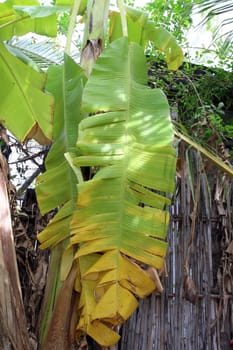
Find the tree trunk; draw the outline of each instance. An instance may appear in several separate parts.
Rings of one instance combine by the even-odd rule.
[[[22,298],[17,266],[11,221],[11,217],[8,198],[7,185],[8,179],[7,181],[8,169],[5,159],[0,152],[0,235],[0,315],[0,349],[9,350],[7,349],[16,350],[29,350],[29,336],[28,336],[26,320]]]

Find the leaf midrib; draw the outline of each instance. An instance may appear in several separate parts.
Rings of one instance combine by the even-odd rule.
[[[128,125],[130,117],[129,113],[130,109],[130,99],[131,95],[130,93],[132,89],[132,79],[130,79],[131,75],[131,63],[130,65],[131,59],[131,51],[130,49],[132,44],[128,46],[127,65],[127,72],[129,72],[129,79],[127,79],[126,84],[125,92],[128,97],[126,106],[125,135],[125,140],[123,148],[124,152],[123,164],[122,168],[123,170],[123,174],[121,184],[121,195],[120,199],[122,204],[120,207],[121,208],[120,217],[120,225],[118,245],[121,249],[122,246],[122,239],[124,227],[125,205],[126,186],[127,180],[127,171],[129,156],[129,152],[130,148],[129,146],[130,136],[128,130]]]

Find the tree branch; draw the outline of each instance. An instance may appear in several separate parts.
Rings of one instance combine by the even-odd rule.
[[[35,171],[23,184],[18,190],[17,193],[18,196],[21,196],[22,194],[31,184],[37,177],[42,171],[42,169],[38,167]]]

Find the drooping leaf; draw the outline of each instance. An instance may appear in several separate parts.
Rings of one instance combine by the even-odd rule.
[[[156,27],[152,21],[149,21],[147,25],[147,33],[149,41],[150,41],[154,44],[157,49],[165,54],[167,63],[169,69],[174,70],[178,69],[181,64],[182,64],[183,60],[183,53],[181,48],[177,43],[174,37],[165,29],[161,27]]]
[[[66,298],[66,292],[72,293],[72,287],[68,290],[63,288],[67,282],[66,280],[73,262],[73,248],[65,250],[69,242],[70,232],[70,221],[73,213],[76,207],[76,198],[77,194],[76,185],[76,177],[64,156],[65,152],[73,152],[75,155],[75,147],[78,131],[78,126],[80,119],[80,101],[82,93],[82,78],[83,74],[82,70],[69,56],[65,55],[63,66],[54,66],[49,69],[48,78],[47,89],[55,95],[55,113],[53,139],[54,141],[46,160],[46,172],[41,175],[38,179],[36,188],[37,196],[40,208],[43,213],[58,207],[58,212],[43,231],[37,236],[41,243],[40,248],[52,247],[53,260],[61,262],[56,265],[52,265],[53,269],[48,276],[48,281],[53,280],[53,274],[56,274],[58,280],[63,281],[62,288],[58,294],[59,284],[54,293],[54,288],[52,284],[48,285],[46,293],[46,304],[44,310],[44,317],[42,321],[43,327],[41,334],[41,342],[48,331],[43,348],[51,348],[52,341],[55,349],[58,345],[61,335],[57,337],[56,341],[52,340],[57,331],[56,324],[64,325],[64,314],[69,315],[71,310]],[[56,317],[56,322],[49,322],[54,305],[56,305],[54,310]],[[63,310],[62,314],[59,310]],[[69,327],[65,327],[67,331]]]
[[[123,323],[138,306],[134,295],[142,297],[149,294],[157,287],[141,267],[145,264],[160,269],[163,265],[163,260],[166,253],[166,233],[169,217],[167,209],[170,200],[165,194],[174,191],[175,166],[176,160],[175,151],[172,145],[173,134],[170,120],[168,103],[163,93],[158,89],[148,89],[147,84],[147,69],[143,48],[133,42],[129,44],[127,38],[122,38],[115,41],[99,56],[84,90],[82,102],[82,113],[92,115],[79,123],[79,135],[77,146],[79,156],[74,159],[74,166],[94,166],[97,172],[93,179],[78,185],[78,209],[74,215],[71,224],[73,234],[71,241],[74,245],[81,244],[75,256],[81,265],[90,266],[81,270],[81,280],[84,287],[79,307],[81,314],[78,329],[84,330],[103,346],[108,346],[116,342],[118,337],[106,324],[115,326]],[[99,335],[99,327],[105,327],[106,338],[102,339]]]
[[[119,282],[121,286],[129,290],[133,293],[141,297],[148,295],[153,291],[155,287],[153,282],[144,271],[141,270],[137,264],[131,261],[124,256],[118,254],[118,253],[115,249],[114,251],[110,251],[100,257],[92,267],[83,274],[83,278],[84,280],[93,278],[93,274],[97,275],[102,272],[105,272],[103,276],[99,282],[99,286],[105,287],[107,288],[109,283],[110,283],[117,277],[119,278]],[[96,294],[97,299],[100,297],[97,289]],[[118,277],[116,275],[117,268],[120,272]],[[130,281],[128,277],[128,276],[130,276]]]
[[[93,278],[89,280],[82,280],[82,286],[79,291],[79,287],[75,289],[80,292],[81,292],[78,310],[80,315],[77,330],[78,328],[78,333],[84,333],[88,334],[93,338],[99,343],[108,344],[114,339],[115,344],[119,340],[120,336],[115,332],[111,330],[104,324],[97,321],[92,321],[93,315],[96,305],[96,301],[93,292],[97,284],[97,280]],[[91,254],[88,258],[82,257],[79,259],[80,275],[77,280],[80,280],[82,275],[84,275],[89,268],[98,260],[99,256],[98,254]]]
[[[143,11],[129,7],[125,6],[127,16],[128,36],[130,41],[136,42],[146,48],[148,46],[148,42],[152,42],[157,49],[165,54],[169,70],[170,69],[175,70],[182,64],[183,58],[183,53],[181,47],[177,43],[174,37],[162,27],[157,27],[155,23],[149,19],[147,14]],[[110,25],[110,40],[113,41],[122,36],[122,32],[120,14],[117,12],[112,12],[110,16],[111,20]]]
[[[52,136],[53,106],[53,100],[52,96],[44,92],[44,87],[46,78],[45,74],[37,72],[9,53],[8,51],[2,43],[0,43],[0,58],[1,80],[2,86],[0,90],[0,119],[6,126],[19,140],[24,141],[29,138],[33,138],[42,144],[47,144],[51,142]]]
[[[45,162],[46,170],[38,179],[36,189],[41,212],[45,213],[57,207],[62,206],[57,214],[46,228],[38,237],[42,243],[41,248],[45,248],[56,244],[69,236],[70,232],[69,227],[69,221],[74,210],[77,193],[76,188],[76,176],[63,155],[67,152],[75,152],[75,146],[78,133],[78,125],[80,121],[80,103],[82,92],[82,81],[83,71],[70,57],[65,55],[64,67],[53,66],[49,71],[49,77],[47,89],[55,95],[56,105],[54,123],[54,131],[53,138],[54,142]]]
[[[218,168],[222,171],[233,177],[233,168],[207,149],[203,147],[195,141],[189,136],[177,130],[175,130],[175,135],[179,138],[199,152],[205,157],[209,160]]]

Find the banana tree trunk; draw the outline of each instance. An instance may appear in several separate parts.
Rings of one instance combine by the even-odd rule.
[[[102,50],[104,45],[107,19],[108,18],[109,0],[89,0],[87,8],[87,17],[84,36],[83,45],[81,56],[81,60],[80,64],[86,73],[87,76],[89,76],[92,69],[94,63],[100,54]]]
[[[29,339],[27,328],[26,320],[22,298],[18,273],[14,243],[12,230],[11,219],[7,189],[7,166],[4,158],[0,152],[0,235],[0,315],[0,349],[8,350],[30,350]]]

